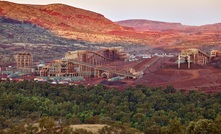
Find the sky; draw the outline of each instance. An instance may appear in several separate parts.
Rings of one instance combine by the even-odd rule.
[[[9,0],[9,1],[17,3],[34,4],[38,4],[42,5],[54,3],[61,3],[80,8],[96,12],[102,14],[107,18],[113,21],[125,20],[130,19],[142,19],[159,21],[170,22],[176,22],[181,23],[184,25],[201,25],[219,23],[221,22],[221,0]]]

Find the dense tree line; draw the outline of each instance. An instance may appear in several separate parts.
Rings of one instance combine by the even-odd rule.
[[[0,130],[8,129],[11,130],[23,123],[30,124],[41,121],[47,117],[50,123],[51,118],[65,126],[72,124],[109,124],[113,127],[106,127],[99,131],[102,133],[107,133],[104,131],[115,131],[119,126],[122,128],[134,128],[149,134],[166,133],[174,134],[181,133],[195,134],[202,133],[221,133],[220,125],[221,121],[221,93],[209,94],[191,90],[187,93],[182,91],[176,91],[171,85],[166,88],[158,87],[150,87],[139,85],[133,87],[129,87],[123,91],[119,91],[114,88],[107,89],[104,85],[90,86],[86,86],[80,85],[76,86],[58,85],[54,86],[47,83],[38,83],[33,81],[13,82],[8,80],[5,82],[0,82]]]

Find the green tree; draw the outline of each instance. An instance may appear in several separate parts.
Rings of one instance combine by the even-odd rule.
[[[213,126],[215,133],[220,134],[221,132],[221,126],[220,128],[221,120],[221,116],[219,116],[221,115],[217,116],[214,122]]]
[[[36,134],[39,130],[37,126],[33,126],[32,124],[29,124],[26,126],[25,127],[26,134]]]
[[[147,128],[146,128],[144,132],[147,134],[161,134],[161,126],[157,125],[153,125],[151,126]]]
[[[169,132],[169,128],[166,126],[161,127],[161,131],[160,129],[161,133],[162,134],[171,134]]]
[[[176,91],[176,89],[172,86],[174,85],[167,85],[167,86],[164,90],[164,92],[168,94],[169,93],[175,93]]]
[[[45,130],[47,134],[53,134],[53,129],[56,127],[54,119],[50,117],[44,117],[40,119],[39,122],[39,127],[43,130]]]
[[[16,125],[12,127],[13,128],[7,131],[5,131],[9,134],[17,134],[26,133],[25,126],[24,128],[24,123],[20,123]]]
[[[114,134],[112,133],[116,134],[120,134],[120,129],[116,127],[110,126],[104,126],[103,128],[98,130],[98,133],[101,134]]]
[[[198,121],[194,123],[195,122],[190,123],[188,127],[187,128],[187,133],[190,134],[207,134],[214,133],[213,125],[213,121],[206,119],[202,119],[198,120]]]
[[[96,115],[91,117],[90,117],[85,120],[84,122],[88,124],[99,124],[100,122],[100,116]]]
[[[180,134],[184,133],[182,125],[180,121],[180,119],[175,118],[171,120],[170,119],[168,127],[169,131],[170,134]]]

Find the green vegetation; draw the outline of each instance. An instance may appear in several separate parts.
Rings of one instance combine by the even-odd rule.
[[[171,85],[164,89],[160,87],[148,87],[140,85],[133,87],[129,87],[122,92],[112,88],[107,90],[104,85],[91,86],[87,87],[82,85],[74,86],[59,85],[53,86],[47,83],[38,83],[33,81],[13,82],[8,80],[5,82],[0,82],[0,130],[7,129],[11,131],[17,128],[24,128],[24,124],[31,124],[38,122],[40,128],[51,133],[56,124],[60,124],[64,130],[71,133],[71,130],[67,126],[70,124],[107,124],[112,127],[105,127],[98,132],[103,133],[108,133],[108,131],[116,131],[120,129],[119,133],[129,133],[128,131],[129,127],[131,133],[135,133],[136,129],[149,134],[159,134],[157,133],[174,134],[181,133],[195,134],[208,133],[213,134],[221,133],[220,125],[221,121],[221,93],[207,94],[195,91],[189,91],[189,93],[185,93],[181,91],[176,91]],[[29,125],[29,129],[35,131],[36,127]]]

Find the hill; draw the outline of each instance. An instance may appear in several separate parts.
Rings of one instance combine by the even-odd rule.
[[[137,33],[146,34],[146,36],[152,37],[154,40],[153,42],[154,46],[161,47],[165,50],[177,48],[175,49],[183,49],[192,47],[194,48],[205,49],[210,50],[217,46],[221,45],[221,23],[211,24],[200,26],[191,26],[183,25],[180,23],[172,23],[156,21],[146,20],[132,19],[134,20],[129,20],[117,21],[116,23],[122,26],[130,27],[135,29]],[[144,40],[147,37],[143,37]]]
[[[18,20],[27,21],[32,23],[43,27],[48,29],[57,31],[58,29],[63,30],[73,30],[81,32],[102,33],[104,33],[113,30],[120,30],[122,27],[105,18],[103,15],[89,11],[77,8],[62,4],[57,4],[41,5],[31,5],[19,4],[3,1],[1,1],[0,15],[3,16],[13,19]]]
[[[117,21],[116,23],[122,26],[132,27],[133,28],[138,31],[162,31],[160,32],[169,31],[187,32],[217,32],[221,31],[221,23],[212,24],[200,26],[193,26],[183,25],[180,23],[176,23],[164,22],[148,20],[137,19],[133,19],[131,20],[127,20]]]
[[[109,37],[111,42],[116,40],[111,38],[118,38],[116,37],[110,37],[109,32],[114,31],[123,31],[128,29],[121,26],[111,21],[100,14],[85,10],[77,8],[62,4],[37,5],[32,5],[12,3],[13,2],[0,1],[0,16],[24,22],[28,22],[46,29],[59,36],[71,39],[100,42],[108,42],[107,40]],[[118,40],[120,39],[115,39]]]
[[[198,30],[203,32],[203,31],[207,32],[205,31],[215,32],[213,31],[218,32],[219,31],[220,33],[221,29],[221,23],[217,23],[215,24],[211,24],[205,25],[198,27]]]
[[[135,19],[133,20],[129,20],[117,21],[116,23],[123,26],[132,27],[138,31],[159,31],[176,30],[183,30],[188,26],[185,26],[180,23],[170,23],[157,21],[145,20],[139,19]]]

